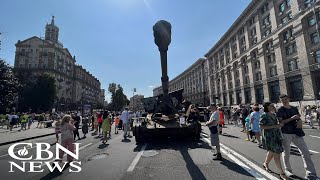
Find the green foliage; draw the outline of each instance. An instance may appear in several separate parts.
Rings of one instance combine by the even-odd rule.
[[[57,93],[57,91],[54,78],[50,76],[45,74],[46,75],[39,76],[35,82],[32,81],[27,79],[21,79],[22,82],[24,82],[24,87],[21,89],[20,94],[20,110],[25,111],[26,111],[30,108],[37,112],[50,110],[52,107],[54,103]],[[24,76],[19,77],[22,78],[26,76]]]
[[[120,84],[110,83],[108,89],[111,94],[111,101],[109,105],[108,104],[108,109],[111,110],[116,111],[120,111],[123,107],[128,105],[130,101],[128,100],[127,96],[123,93],[123,89]]]
[[[104,104],[100,102],[97,102],[97,103],[94,108],[95,109],[105,109]]]
[[[0,59],[0,112],[3,112],[3,114],[6,110],[6,108],[13,107],[16,101],[18,90],[20,86],[18,79],[16,78],[15,77],[12,71],[12,69],[5,61]]]

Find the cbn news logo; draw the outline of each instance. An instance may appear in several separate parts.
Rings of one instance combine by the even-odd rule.
[[[54,153],[49,150],[51,146],[47,143],[35,143],[36,151],[36,155],[34,159],[32,155],[27,158],[28,152],[26,146],[33,147],[31,143],[17,143],[10,146],[8,150],[8,153],[13,159],[20,160],[20,164],[9,160],[10,168],[10,172],[15,172],[14,168],[23,172],[44,172],[43,166],[46,165],[48,169],[52,172],[56,169],[61,172],[62,172],[68,162],[64,162],[60,165],[58,161],[53,162],[49,160],[54,157]],[[75,153],[74,153],[57,143],[56,146],[55,159],[59,160],[59,151],[62,151],[74,158],[75,160],[79,160],[79,147],[80,143],[73,143],[75,147]],[[69,172],[81,172],[81,161],[71,161],[70,164]],[[18,157],[15,153],[14,150],[17,145],[24,145],[24,148],[17,151]],[[49,157],[44,158],[42,153],[46,153]],[[30,168],[26,170],[26,164],[29,164]]]

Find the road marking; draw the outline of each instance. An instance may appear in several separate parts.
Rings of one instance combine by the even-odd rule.
[[[88,144],[79,148],[79,151],[93,144],[91,143]],[[63,157],[67,156],[67,155],[65,152]],[[56,160],[55,159],[50,162],[51,163],[52,163]],[[41,167],[46,165],[47,164],[42,164]]]
[[[243,162],[249,166],[251,166],[254,170],[258,171],[253,174],[257,174],[259,176],[256,176],[252,174],[257,179],[261,177],[260,173],[269,179],[273,180],[277,180],[278,178],[272,175],[260,167],[250,161],[238,153],[234,151],[228,147],[221,143],[220,144],[221,149],[225,150],[226,152],[230,153],[237,158],[243,161]],[[204,138],[204,139],[210,144],[210,140],[208,138]],[[251,171],[248,171],[245,167],[244,169],[251,174]],[[203,133],[202,134],[202,135],[207,136],[209,136]]]
[[[320,153],[320,152],[312,150],[309,150],[309,152],[317,154]],[[291,145],[291,146],[299,149],[296,145],[292,144]]]
[[[233,161],[241,167],[246,171],[256,178],[256,179],[261,180],[265,180],[265,178],[258,173],[257,172],[246,165],[229,152],[222,148],[220,149],[222,153],[226,155]],[[202,138],[206,141],[210,144],[210,140],[207,138]]]
[[[137,155],[129,167],[127,171],[130,172],[132,172],[138,162],[142,155],[144,151],[147,146],[147,144],[144,144],[144,145],[141,150]]]
[[[319,138],[320,140],[320,137],[318,136],[309,135],[312,136],[310,137]]]

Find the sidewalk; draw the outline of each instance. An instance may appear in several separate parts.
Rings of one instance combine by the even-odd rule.
[[[22,127],[13,128],[13,130],[11,131],[5,126],[2,128],[0,128],[0,146],[13,143],[31,139],[47,136],[55,134],[54,130],[55,128],[53,122],[53,127],[45,128],[42,125],[42,128],[36,128],[38,122],[36,122],[32,124],[30,129],[19,131],[21,128]]]

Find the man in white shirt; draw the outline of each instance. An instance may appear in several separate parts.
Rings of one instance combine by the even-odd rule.
[[[129,118],[129,114],[127,106],[124,111],[122,113],[120,119],[122,120],[124,128],[124,139],[127,139],[127,135],[129,128],[130,123]]]
[[[222,156],[220,150],[219,134],[218,131],[220,130],[218,130],[220,118],[219,112],[217,109],[217,108],[216,104],[211,104],[210,106],[210,110],[212,114],[211,115],[209,121],[206,122],[207,127],[208,126],[210,130],[210,134],[211,146],[216,146],[216,154],[214,154],[215,158],[214,156],[213,160],[222,160]]]

